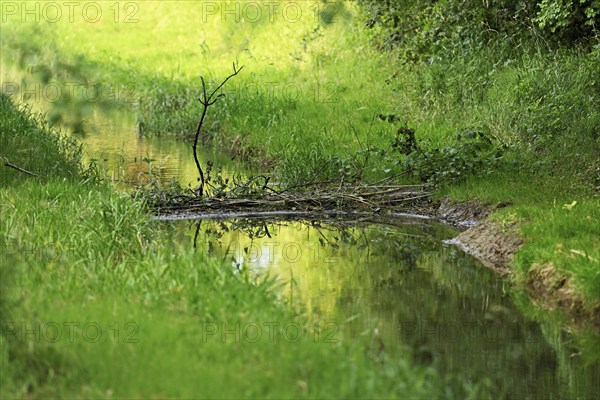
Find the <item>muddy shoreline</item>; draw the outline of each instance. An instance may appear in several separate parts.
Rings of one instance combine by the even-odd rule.
[[[436,217],[445,222],[456,226],[463,231],[456,237],[446,242],[460,247],[464,251],[480,260],[484,265],[502,275],[509,275],[511,262],[523,242],[519,236],[518,227],[514,224],[501,227],[486,217],[494,211],[505,206],[504,204],[492,206],[484,206],[474,202],[451,203],[447,198],[434,205]]]
[[[558,272],[551,263],[541,265],[533,264],[524,280],[512,279],[514,275],[513,258],[523,243],[518,225],[514,223],[502,226],[487,217],[494,211],[507,205],[483,206],[474,202],[468,202],[452,204],[448,199],[444,199],[437,204],[433,204],[433,213],[439,219],[464,229],[457,237],[446,242],[460,247],[464,251],[480,260],[484,265],[525,288],[532,302],[538,306],[548,310],[559,311],[566,319],[566,325],[573,329],[590,328],[600,335],[600,304],[591,305],[587,304],[574,285],[570,276]]]

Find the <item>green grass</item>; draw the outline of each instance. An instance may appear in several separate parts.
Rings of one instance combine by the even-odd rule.
[[[224,90],[227,95],[210,111],[206,126],[214,146],[261,161],[269,160],[279,181],[291,185],[308,181],[360,177],[368,182],[402,173],[404,157],[395,153],[383,157],[373,150],[366,162],[363,156],[367,149],[389,149],[397,130],[405,124],[415,129],[418,139],[427,147],[454,146],[453,135],[467,128],[487,133],[505,153],[491,175],[472,168],[463,181],[441,184],[439,195],[448,194],[456,201],[476,198],[484,203],[511,202],[496,218],[521,221],[525,244],[516,261],[521,278],[532,265],[553,262],[558,272],[572,274],[579,289],[591,304],[600,301],[596,220],[600,139],[600,49],[561,48],[552,51],[542,42],[515,43],[499,34],[487,43],[457,44],[427,64],[403,64],[396,54],[376,51],[372,33],[361,26],[361,14],[349,4],[333,24],[319,25],[307,1],[302,18],[292,23],[280,17],[239,24],[232,18],[210,17],[201,23],[200,3],[140,2],[137,24],[112,23],[107,19],[91,28],[84,20],[47,26],[20,23],[13,19],[2,27],[3,60],[34,72],[29,79],[50,82],[85,80],[117,88],[132,83],[135,89],[121,100],[136,99],[142,133],[190,138],[201,110],[197,100],[200,72],[213,84],[230,73],[232,60],[246,67]],[[394,114],[398,121],[392,124],[373,118],[378,114]],[[56,103],[54,115],[73,115],[69,107]],[[67,101],[81,106],[84,114],[85,100]],[[578,202],[570,211],[562,205]],[[458,154],[470,162],[472,154]]]
[[[572,202],[559,199],[551,205],[521,206],[517,207],[514,213],[524,220],[522,231],[526,244],[519,253],[516,262],[519,272],[524,275],[532,266],[548,264],[558,267],[559,271],[573,276],[577,288],[581,290],[584,297],[592,306],[596,305],[600,295],[600,244],[597,239],[600,235],[600,229],[596,222],[600,216],[600,199],[580,199],[574,198]]]
[[[26,117],[18,117],[18,108],[3,94],[0,105],[0,112],[3,118],[0,119],[0,129],[2,133],[0,140],[0,146],[2,150],[2,163],[10,163],[38,175],[56,175],[71,179],[79,177],[81,167],[80,163],[82,154],[80,145],[73,139],[67,136],[55,133],[47,136],[47,140],[39,141],[40,136],[46,134],[40,117],[33,115],[29,109],[20,109]],[[0,178],[3,185],[11,185],[21,182],[26,175],[13,169],[9,169],[3,166]]]
[[[430,397],[476,395],[480,389],[476,384],[465,385],[439,376],[431,369],[413,364],[410,350],[402,348],[392,354],[374,355],[369,351],[370,339],[346,342],[342,332],[335,344],[317,340],[306,316],[278,300],[278,291],[272,280],[258,280],[235,271],[220,260],[208,259],[190,249],[179,247],[161,236],[140,201],[85,176],[76,168],[78,156],[70,139],[60,137],[2,96],[2,154],[14,163],[40,172],[40,179],[2,169],[0,200],[1,289],[0,384],[2,397],[266,397],[270,398],[327,397]],[[246,340],[224,330],[238,329],[242,336],[249,324],[258,324],[263,330],[259,340]],[[298,341],[287,338],[282,328],[288,326],[304,330]],[[15,151],[28,145],[32,147],[27,153]],[[273,337],[266,332],[267,325],[272,327]],[[58,165],[44,170],[41,165]]]

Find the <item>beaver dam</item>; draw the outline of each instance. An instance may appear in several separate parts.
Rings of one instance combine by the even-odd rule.
[[[430,188],[424,185],[370,185],[330,187],[326,188],[316,187],[306,191],[278,190],[265,185],[258,190],[249,190],[248,186],[238,185],[234,189],[214,195],[203,197],[187,194],[150,193],[145,195],[151,208],[160,216],[195,215],[227,213],[283,213],[313,213],[317,214],[330,213],[399,213],[403,212],[418,213],[425,213],[429,208],[431,193]]]

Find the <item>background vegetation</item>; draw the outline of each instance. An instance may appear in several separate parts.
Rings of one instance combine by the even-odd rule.
[[[459,129],[457,143],[440,147],[429,144],[424,152],[415,148],[404,149],[409,170],[423,178],[459,184],[442,184],[442,193],[449,193],[455,200],[477,198],[485,202],[509,201],[515,205],[497,213],[500,220],[521,222],[526,242],[517,259],[518,271],[524,276],[533,267],[550,263],[555,268],[574,277],[592,304],[599,300],[600,272],[598,261],[599,245],[594,239],[600,232],[591,221],[598,218],[600,179],[600,50],[599,38],[600,3],[594,1],[484,2],[463,1],[415,2],[380,2],[361,0],[373,38],[380,49],[396,54],[417,83],[415,93],[422,111],[432,116],[442,113],[444,120],[442,126],[450,124]],[[569,254],[561,252],[566,242]]]
[[[521,222],[525,244],[517,258],[517,280],[522,282],[532,266],[551,263],[559,275],[570,274],[590,305],[599,303],[600,252],[598,220],[600,175],[600,46],[598,40],[599,2],[590,0],[494,1],[362,1],[350,2],[302,2],[301,18],[291,20],[263,9],[263,17],[256,21],[202,15],[201,2],[140,2],[136,23],[88,22],[33,23],[12,18],[2,25],[2,74],[14,67],[22,73],[21,90],[28,85],[75,82],[100,88],[103,108],[128,107],[139,114],[139,134],[191,138],[199,115],[199,73],[216,82],[229,73],[233,59],[246,68],[208,117],[207,143],[273,172],[284,186],[316,181],[392,180],[402,182],[433,182],[439,195],[458,200],[477,199],[484,203],[510,202],[496,217],[505,223]],[[219,343],[188,352],[199,332],[192,324],[216,320],[215,314],[233,323],[256,319],[297,320],[274,300],[269,283],[246,282],[241,276],[223,272],[218,263],[181,250],[176,257],[165,251],[136,200],[90,184],[96,175],[79,167],[80,149],[69,139],[51,135],[2,98],[2,158],[34,171],[49,170],[44,180],[25,180],[15,170],[2,173],[2,236],[5,246],[16,244],[19,251],[5,259],[2,276],[29,290],[21,298],[3,287],[1,295],[14,297],[24,320],[52,321],[67,310],[79,319],[88,314],[109,322],[114,311],[125,322],[131,317],[151,321],[143,343],[119,347],[110,341],[94,347],[80,343],[81,352],[51,350],[31,343],[11,343],[2,337],[3,389],[8,393],[41,393],[109,396],[102,391],[118,376],[113,392],[124,395],[211,393],[219,387],[231,388],[230,396],[328,396],[436,395],[442,390],[426,371],[396,362],[377,364],[361,351],[348,351],[342,346],[303,345],[299,347],[263,344],[245,352]],[[50,104],[48,122],[66,124],[74,131],[83,130],[93,102],[79,92]],[[248,363],[256,367],[249,387],[230,385],[232,372]],[[48,242],[51,261],[19,257],[31,244]],[[100,352],[112,354],[116,370],[110,378],[93,361]],[[189,386],[167,387],[168,376],[186,376]],[[178,354],[190,363],[177,366],[166,363],[164,354]],[[172,342],[164,326],[181,326],[181,341]],[[232,363],[215,367],[204,362],[219,353]],[[191,364],[211,378],[199,383],[189,373]],[[319,383],[308,385],[288,379],[299,374]],[[96,386],[82,387],[76,383],[94,375]],[[52,248],[66,243],[74,250],[64,253]]]

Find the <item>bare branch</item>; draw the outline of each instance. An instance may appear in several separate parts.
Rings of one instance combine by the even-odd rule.
[[[204,79],[202,75],[199,77],[201,78],[203,93],[203,100],[206,104],[207,100],[207,95],[206,84]]]
[[[30,171],[24,169],[11,163],[7,162],[5,162],[4,165],[8,167],[12,168],[18,171],[31,176],[39,176],[39,175]]]
[[[200,76],[202,87],[202,98],[198,99],[203,107],[202,113],[194,139],[192,147],[193,151],[194,159],[199,175],[198,182],[199,180],[199,187],[197,195],[201,197],[204,193],[204,184],[205,186],[204,174],[197,155],[197,150],[198,140],[200,136],[201,129],[203,124],[209,107],[215,104],[218,99],[225,95],[221,93],[213,100],[214,95],[223,87],[228,80],[237,75],[243,68],[243,66],[237,69],[234,61],[233,66],[233,74],[230,74],[209,96],[207,93],[207,86],[204,78],[201,74]],[[204,135],[202,138],[202,143],[204,146]]]
[[[234,73],[230,75],[213,91],[209,97],[208,100],[212,99],[212,98],[219,89],[224,86],[227,81],[233,77],[239,74],[239,72],[245,67],[243,66],[238,69],[236,69],[235,63],[233,63],[233,67]]]

